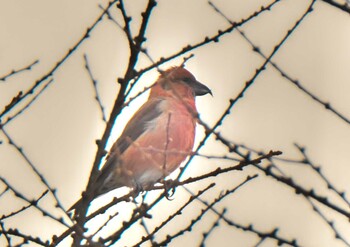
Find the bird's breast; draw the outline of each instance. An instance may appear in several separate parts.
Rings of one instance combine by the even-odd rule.
[[[159,179],[169,174],[177,168],[186,158],[191,152],[194,144],[196,120],[186,107],[181,103],[163,100],[157,107],[161,110],[161,114],[149,122],[145,132],[133,143],[129,147],[124,153],[122,157],[127,168],[138,183],[145,185],[149,177],[149,183],[154,183]],[[159,178],[156,180],[148,174],[152,174]]]
[[[182,104],[171,102],[165,101],[158,106],[161,108],[161,112],[160,116],[150,122],[149,125],[148,134],[151,139],[154,139],[149,143],[155,148],[165,151],[169,154],[181,156],[191,151],[193,147],[194,139],[195,128],[196,122],[191,113]]]

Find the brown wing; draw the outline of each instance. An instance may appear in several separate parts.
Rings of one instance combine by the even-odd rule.
[[[113,145],[110,152],[107,157],[107,161],[103,167],[100,175],[97,179],[95,185],[95,196],[100,195],[119,187],[123,186],[123,184],[115,185],[109,184],[110,179],[108,179],[108,176],[113,175],[113,170],[119,156],[121,154],[129,147],[131,143],[138,139],[150,126],[150,122],[159,117],[162,113],[159,105],[164,99],[152,99],[146,102],[134,115],[129,121],[119,139]]]
[[[135,114],[129,121],[120,137],[113,146],[111,150],[118,149],[121,154],[128,148],[130,144],[142,135],[149,127],[149,123],[160,116],[162,112],[159,106],[163,99],[157,99],[152,99],[145,103]]]

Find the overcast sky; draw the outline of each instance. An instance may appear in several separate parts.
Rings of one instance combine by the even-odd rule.
[[[57,193],[63,205],[68,208],[79,196],[86,184],[96,149],[95,140],[100,138],[105,126],[98,106],[94,98],[94,89],[84,66],[83,54],[87,55],[107,116],[118,92],[117,78],[122,76],[126,68],[128,56],[127,41],[121,29],[114,23],[104,18],[77,50],[54,73],[52,83],[29,109],[8,124],[5,128],[18,145],[22,146],[32,161],[53,187],[57,188]],[[268,65],[244,96],[234,107],[219,129],[228,140],[259,150],[282,150],[285,158],[301,158],[293,143],[306,146],[309,155],[338,189],[350,193],[349,167],[350,126],[282,77],[272,66]],[[57,1],[36,0],[32,1],[0,1],[0,77],[39,60],[30,71],[25,71],[0,82],[0,112],[20,90],[26,90],[55,65],[82,36],[103,10],[97,5],[106,6],[106,1],[61,0]],[[327,102],[350,119],[349,83],[350,43],[350,15],[322,1],[317,1],[312,12],[305,19],[272,59],[292,78],[299,80],[301,84],[321,99]],[[230,208],[228,214],[243,224],[254,223],[262,229],[268,230],[283,225],[281,233],[288,238],[297,238],[302,246],[345,246],[342,242],[334,239],[334,235],[327,225],[315,215],[308,204],[290,190],[269,179],[259,178],[251,184],[220,205]],[[201,119],[212,127],[229,103],[229,99],[234,98],[265,60],[254,52],[251,46],[236,30],[223,36],[218,43],[210,43],[191,52],[196,55],[187,62],[186,67],[203,83],[212,89],[214,97],[206,96],[196,100]],[[153,60],[168,56],[190,44],[194,44],[230,25],[206,1],[198,0],[163,1],[159,2],[148,25],[145,46]],[[240,28],[261,50],[264,54],[269,55],[281,39],[302,15],[311,1],[299,0],[282,0],[269,11],[256,17]],[[31,199],[41,194],[44,187],[25,162],[12,147],[8,145],[4,135],[0,132],[0,174]],[[215,4],[233,21],[238,22],[272,1],[233,1],[215,0]],[[56,224],[50,225],[50,220],[42,222],[35,212],[30,212],[7,224],[15,225],[23,220],[23,229],[45,237],[65,229]],[[220,246],[246,246],[252,246],[257,242],[254,237],[222,227],[214,239],[208,241],[208,246],[216,246],[218,239],[230,239],[220,242]],[[292,165],[284,169],[306,188],[317,187],[321,194],[327,188],[309,172]],[[126,108],[118,119],[109,142],[109,147],[120,134],[127,121],[148,96],[144,94]],[[126,2],[126,8],[133,17],[131,25],[132,30],[135,34],[140,24],[140,13],[145,5],[144,1],[136,0]],[[185,177],[203,173],[223,164],[208,160],[198,159],[193,162]],[[226,175],[217,180],[217,192],[238,183],[248,174],[256,174],[255,170],[248,170],[244,174]],[[0,215],[22,205],[10,195],[0,197]],[[141,79],[132,96],[153,83],[159,74],[153,69]],[[201,153],[211,155],[222,155],[227,151],[212,138]],[[349,242],[350,231],[348,223],[341,218],[335,222]],[[146,56],[141,56],[137,68],[141,69],[152,63]],[[180,58],[166,63],[162,69],[182,63]],[[115,7],[111,12],[120,24],[123,20]],[[174,205],[183,204],[181,191],[176,197]],[[197,241],[201,236],[188,236],[183,241]],[[198,127],[197,142],[203,135],[203,128]],[[199,233],[206,229],[205,225],[196,229]],[[274,242],[266,242],[264,246],[275,246]],[[5,239],[0,237],[0,245],[6,244]],[[4,115],[3,121],[13,114]],[[167,202],[168,207],[172,207],[171,202]]]

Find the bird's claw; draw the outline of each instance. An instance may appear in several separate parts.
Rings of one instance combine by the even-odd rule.
[[[166,199],[170,201],[174,199],[172,198],[171,198],[175,193],[175,187],[172,187],[172,182],[174,181],[170,180],[165,180],[163,181],[164,189],[164,195]]]

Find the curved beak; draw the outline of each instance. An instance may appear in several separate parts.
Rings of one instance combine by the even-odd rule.
[[[212,92],[211,91],[208,87],[201,83],[197,81],[196,81],[192,83],[191,82],[191,87],[192,87],[195,94],[195,96],[202,96],[209,93],[209,94],[213,96]]]

